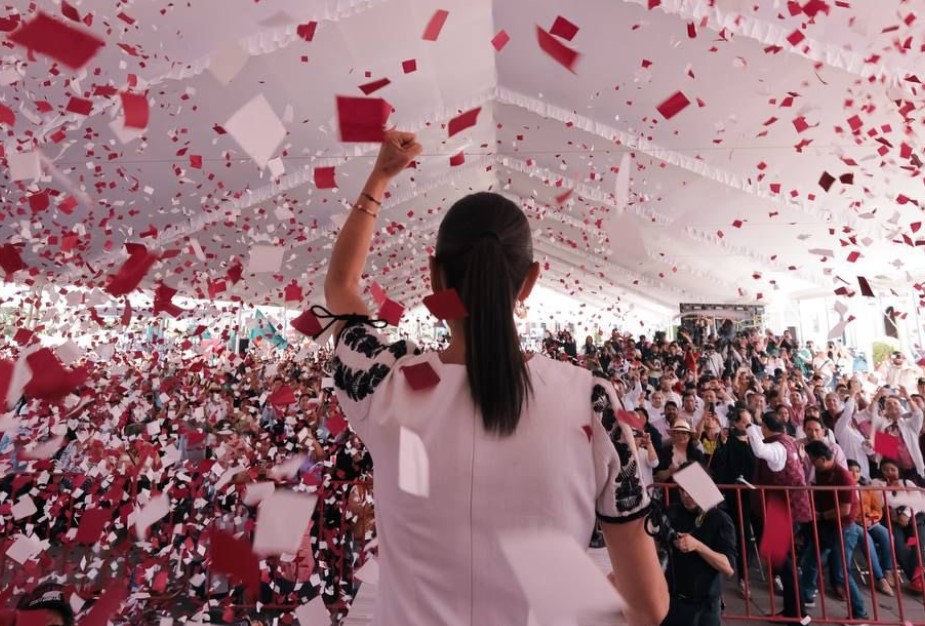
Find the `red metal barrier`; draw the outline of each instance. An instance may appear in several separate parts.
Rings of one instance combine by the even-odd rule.
[[[760,527],[766,517],[769,493],[783,494],[788,512],[790,508],[790,494],[798,489],[809,491],[814,519],[790,534],[789,559],[784,566],[794,578],[796,595],[806,591],[801,583],[800,562],[817,567],[816,585],[818,592],[815,606],[805,610],[815,624],[876,624],[886,626],[925,623],[925,596],[911,593],[898,584],[894,586],[895,597],[886,596],[878,590],[873,574],[870,546],[866,527],[858,524],[858,529],[844,528],[840,518],[836,518],[834,528],[822,526],[816,515],[816,496],[823,492],[844,492],[845,488],[829,487],[765,487],[738,484],[719,486],[729,504],[736,531],[740,562],[748,564],[744,569],[737,563],[737,572],[741,579],[741,590],[726,584],[724,620],[731,622],[792,623],[795,618],[776,615],[783,609],[783,595],[775,585],[774,569],[769,559],[759,554],[760,534],[748,532],[750,528]],[[923,551],[918,547],[925,538],[919,538],[920,528],[925,522],[925,512],[919,512],[918,519],[911,519],[914,566],[909,572],[902,573],[897,557],[892,511],[889,506],[883,506],[883,522],[890,533],[889,549],[896,575],[904,575],[907,584],[910,576],[923,571]],[[843,587],[848,584],[849,577],[854,577],[863,600],[867,614],[864,618],[851,613],[851,602],[843,603],[825,596],[834,568],[841,570]],[[860,534],[854,554],[847,555],[841,548],[841,558],[835,558],[836,550],[829,550],[828,560],[823,561],[823,551],[820,546],[820,530],[827,541],[834,530],[835,541],[840,541],[843,548],[845,529]],[[922,493],[922,489],[901,487],[865,486],[855,488],[859,491],[876,492],[882,500],[885,493],[914,492]],[[662,492],[663,502],[670,502],[676,485],[656,485]],[[743,496],[757,499],[757,506],[743,506]],[[800,597],[794,597],[796,603],[800,604]]]

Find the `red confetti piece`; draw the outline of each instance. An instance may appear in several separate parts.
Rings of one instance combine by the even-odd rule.
[[[416,59],[410,59],[402,62],[402,68],[404,73],[407,74],[415,72],[417,69]]]
[[[117,579],[107,584],[103,593],[100,597],[93,605],[89,612],[80,621],[80,626],[107,626],[112,618],[119,610],[121,606],[129,596],[125,580]]]
[[[74,70],[80,69],[94,57],[104,42],[93,35],[74,28],[50,17],[40,11],[33,20],[8,36],[8,40],[38,53],[48,56]]]
[[[857,261],[861,256],[860,252],[855,250],[850,253],[847,257],[847,261],[853,263]]]
[[[19,346],[24,347],[30,343],[36,335],[31,330],[24,328],[18,328],[16,332],[13,337],[14,342],[18,344]]]
[[[451,320],[462,319],[468,315],[466,308],[459,295],[455,289],[447,289],[437,293],[431,294],[423,299],[423,303],[428,310],[437,318],[443,320]]]
[[[435,41],[437,40],[446,21],[449,15],[448,11],[440,9],[436,11],[431,18],[426,27],[422,38],[427,41]]]
[[[335,167],[316,167],[314,170],[314,183],[318,189],[328,189],[337,187],[335,179]]]
[[[37,398],[55,401],[61,399],[86,381],[88,374],[86,370],[79,368],[72,370],[66,370],[53,352],[47,348],[43,348],[27,356],[27,362],[33,373],[33,376],[25,388],[25,394]]]
[[[439,376],[433,369],[427,361],[411,366],[405,366],[400,369],[413,390],[419,391],[431,388],[439,384],[440,380]]]
[[[791,34],[787,36],[787,40],[792,46],[796,46],[804,40],[805,40],[805,35],[799,30],[794,30]]]
[[[50,203],[48,190],[45,190],[40,192],[32,194],[28,197],[28,202],[33,213],[41,212],[47,209]]]
[[[495,50],[500,52],[510,41],[510,37],[505,30],[500,30],[491,40],[492,45],[495,49]]]
[[[393,326],[398,326],[399,322],[404,311],[404,307],[398,303],[392,300],[387,298],[382,304],[378,310],[377,317],[384,320],[389,324]]]
[[[819,180],[819,185],[827,192],[829,191],[832,185],[836,179],[831,175],[827,172],[823,172],[823,173]]]
[[[295,284],[289,284],[284,289],[284,302],[298,302],[302,300],[303,296],[303,291],[301,287]]]
[[[876,297],[868,281],[865,277],[859,276],[857,278],[859,286],[862,296],[871,298]]]
[[[450,157],[449,162],[452,167],[456,167],[465,163],[465,157],[464,152],[461,151],[456,154]]]
[[[334,438],[336,438],[346,430],[348,425],[346,419],[339,411],[332,416],[330,416],[325,424],[330,434]]]
[[[177,290],[162,283],[159,283],[155,290],[153,304],[153,314],[156,315],[161,312],[166,312],[172,317],[177,318],[184,310],[171,301],[177,292]]]
[[[5,124],[11,126],[15,125],[15,113],[8,107],[4,105],[0,104],[0,124]]]
[[[15,363],[10,360],[0,360],[0,410],[5,411],[9,410],[9,406],[7,403],[7,397],[9,393],[10,385],[15,367]]]
[[[107,522],[112,519],[112,511],[104,508],[98,508],[85,511],[81,516],[76,535],[75,540],[78,544],[85,545],[93,545],[98,542]]]
[[[294,404],[296,400],[293,390],[287,385],[283,385],[268,397],[268,401],[274,406],[281,408]]]
[[[115,275],[112,276],[105,290],[113,296],[125,295],[135,290],[153,265],[158,260],[158,256],[149,252],[146,247],[140,244],[126,244],[126,248],[129,252],[129,257]]]
[[[455,117],[448,122],[448,137],[452,137],[466,129],[476,125],[478,116],[481,110],[481,106],[474,109],[470,110]]]
[[[578,52],[566,46],[558,39],[554,37],[538,26],[536,28],[537,38],[540,48],[549,56],[558,63],[570,71],[574,73],[574,67],[580,56]]]
[[[240,263],[236,261],[228,270],[226,276],[232,283],[232,284],[236,284],[240,281],[243,274],[243,267]]]
[[[71,97],[66,107],[66,111],[85,116],[90,116],[92,109],[92,101],[76,97]]]
[[[378,80],[368,83],[359,86],[359,88],[365,95],[369,95],[390,84],[392,82],[387,78],[383,78]]]
[[[697,35],[696,26],[692,21],[687,24],[687,34],[690,39],[695,39]]]
[[[550,34],[561,38],[571,42],[580,29],[577,26],[562,16],[558,16],[549,32]]]
[[[310,42],[313,40],[318,25],[316,21],[312,21],[305,24],[299,25],[296,30],[298,36],[305,41]]]
[[[190,155],[189,160],[191,168],[198,169],[202,169],[203,163],[203,157],[200,155]]]
[[[253,552],[248,542],[243,539],[239,539],[228,533],[220,530],[213,530],[210,534],[210,543],[209,554],[211,558],[210,570],[227,575],[245,585],[252,594],[258,594],[260,585],[260,571],[258,558]]]
[[[372,294],[373,299],[377,306],[381,306],[387,299],[387,295],[384,289],[375,281],[370,284],[369,289],[371,296]]]
[[[5,272],[8,280],[15,271],[25,269],[28,267],[23,261],[18,247],[8,243],[0,245],[0,266]]]
[[[618,421],[628,426],[636,431],[643,431],[645,426],[645,421],[639,414],[634,411],[630,411],[621,409],[616,412],[616,417]]]
[[[388,119],[391,107],[382,98],[366,98],[338,96],[337,101],[338,124],[341,140],[345,142],[364,142],[377,143],[383,141],[385,125]]]
[[[678,91],[660,104],[657,108],[658,112],[666,119],[671,119],[690,104],[689,100],[682,92]]]
[[[69,4],[66,0],[62,0],[61,7],[61,12],[63,16],[76,22],[80,23],[80,17],[79,13],[76,8]]]
[[[311,310],[306,310],[290,322],[290,325],[299,332],[310,337],[316,337],[322,333],[322,326],[320,322]]]
[[[132,128],[143,129],[147,128],[149,120],[149,108],[147,99],[144,95],[122,92],[120,95],[122,101],[125,127]]]

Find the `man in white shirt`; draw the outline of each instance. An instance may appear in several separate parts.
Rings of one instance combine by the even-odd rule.
[[[925,476],[925,461],[918,443],[923,424],[923,412],[916,402],[910,400],[905,388],[901,388],[901,396],[887,396],[883,402],[883,409],[879,411],[879,398],[883,393],[878,392],[878,397],[871,407],[875,446],[877,433],[883,432],[898,438],[899,446],[896,460],[902,472],[902,477],[921,481]],[[900,397],[907,402],[909,409],[906,413]]]
[[[716,392],[711,389],[706,389],[703,393],[703,401],[702,413],[713,412],[719,421],[722,428],[727,428],[729,424],[728,419],[728,415],[729,405],[723,402],[718,401]]]
[[[869,412],[861,413],[857,411],[857,401],[856,397],[860,392],[860,382],[852,379],[849,384],[849,399],[842,405],[838,399],[840,412],[833,428],[837,442],[842,448],[846,456],[859,464],[862,476],[869,478],[870,474],[869,456],[874,453],[873,449],[869,440],[862,430],[862,425],[870,420]]]
[[[659,380],[659,385],[658,389],[662,392],[666,401],[673,401],[678,406],[680,406],[682,402],[682,397],[671,388],[677,382],[677,378],[672,374],[664,374]]]
[[[722,378],[725,367],[724,359],[722,355],[716,351],[714,344],[706,344],[704,350],[704,355],[702,359],[702,367],[701,374],[706,374],[718,379]]]
[[[795,440],[786,435],[784,425],[769,411],[762,416],[763,422],[760,427],[753,424],[746,429],[749,444],[757,460],[755,483],[767,487],[765,502],[768,507],[772,505],[789,513],[794,526],[812,521],[812,511],[805,480],[805,476]],[[783,587],[783,611],[781,615],[799,620],[805,615],[804,606],[794,573],[794,550],[791,542],[785,561],[775,564],[774,573],[780,576]]]
[[[889,360],[885,360],[878,369],[878,373],[881,379],[881,384],[896,389],[903,387],[909,389],[914,387],[921,373],[921,369],[907,361],[904,355],[900,351],[895,351]]]
[[[703,410],[698,408],[696,395],[693,391],[689,390],[684,393],[682,400],[682,405],[679,411],[679,416],[687,421],[690,425],[696,429],[703,416]]]
[[[659,390],[653,391],[649,400],[645,402],[645,407],[649,414],[650,422],[659,432],[663,438],[667,437],[670,425],[665,415],[665,405],[664,394]]]

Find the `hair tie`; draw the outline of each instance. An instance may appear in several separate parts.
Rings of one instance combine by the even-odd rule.
[[[501,244],[501,239],[497,233],[491,230],[486,230],[479,235],[479,239],[490,239],[495,241]]]

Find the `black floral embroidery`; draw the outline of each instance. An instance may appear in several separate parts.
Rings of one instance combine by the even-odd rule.
[[[631,447],[625,438],[626,434],[624,429],[617,427],[615,414],[610,397],[602,383],[595,383],[592,392],[592,408],[609,434],[620,462],[620,470],[614,481],[615,491],[614,496],[617,511],[629,513],[637,510],[642,504],[644,500],[644,491],[636,459]]]
[[[343,331],[341,338],[345,346],[357,353],[370,359],[376,359],[383,351],[388,350],[396,360],[406,355],[408,351],[407,341],[399,341],[389,345],[383,343],[379,335],[375,333],[371,333],[368,326],[359,323],[346,327]]]
[[[389,366],[379,363],[374,364],[366,371],[353,369],[347,366],[339,359],[335,358],[334,382],[336,387],[344,391],[348,398],[355,402],[359,402],[369,396],[391,371]]]
[[[392,344],[385,344],[377,333],[371,332],[368,326],[358,323],[345,327],[340,338],[344,347],[369,360],[368,369],[350,368],[338,356],[333,359],[335,386],[344,391],[348,398],[355,402],[359,402],[371,395],[390,372],[392,363],[408,354],[409,349],[407,341],[399,341]],[[388,363],[376,362],[384,352],[388,352],[392,359],[381,359]],[[414,354],[419,354],[420,350],[414,350]]]
[[[341,340],[346,347],[368,358],[373,359],[388,347],[380,341],[378,336],[371,333],[365,325],[361,324],[354,324],[344,328],[341,335]]]

